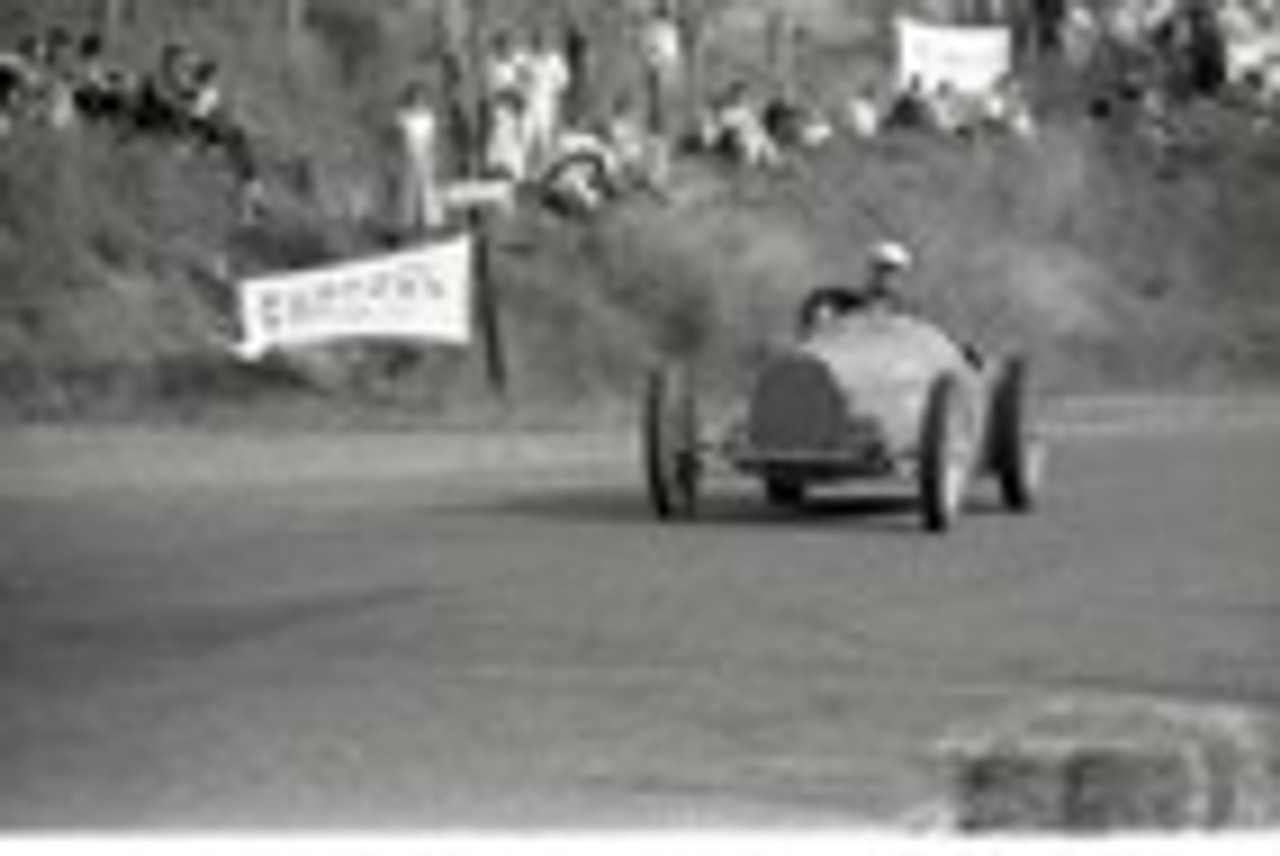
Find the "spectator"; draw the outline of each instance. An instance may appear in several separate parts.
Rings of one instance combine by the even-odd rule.
[[[528,141],[532,170],[539,171],[549,165],[553,156],[557,137],[560,133],[566,95],[572,83],[570,68],[565,57],[541,32],[535,39],[523,76],[527,109]]]
[[[188,89],[186,95],[186,105],[190,118],[198,123],[217,121],[222,114],[224,98],[220,83],[220,70],[215,62],[208,60],[198,60],[193,63],[189,72]]]
[[[404,166],[401,181],[402,224],[408,234],[420,237],[444,224],[445,217],[438,180],[438,121],[426,86],[419,82],[409,86],[402,97],[397,114]]]
[[[927,100],[930,126],[945,134],[965,136],[976,130],[978,115],[973,103],[974,99],[966,96],[949,83],[942,82]]]
[[[441,172],[453,177],[476,174],[482,167],[482,147],[476,119],[471,111],[467,96],[465,64],[457,53],[450,51],[441,55],[440,70],[442,111],[441,134],[444,140],[438,161],[442,165]]]
[[[1185,48],[1187,52],[1188,72],[1188,81],[1191,91],[1195,95],[1212,97],[1220,93],[1228,78],[1227,41],[1214,7],[1201,0],[1190,5],[1186,12],[1186,23]]]
[[[485,71],[485,95],[491,105],[498,99],[506,95],[523,93],[528,63],[528,54],[518,45],[510,34],[501,30],[493,37]]]
[[[771,138],[780,146],[807,149],[818,148],[830,140],[835,132],[822,116],[798,100],[778,95],[767,102],[762,111],[763,126]]]
[[[1092,65],[1098,50],[1101,37],[1101,29],[1096,13],[1081,0],[1075,0],[1071,4],[1063,26],[1062,37],[1063,54],[1068,64],[1076,70],[1084,70]]]
[[[883,124],[896,128],[914,129],[919,130],[931,127],[933,121],[932,110],[920,77],[912,77],[889,105]]]
[[[1057,56],[1062,46],[1063,27],[1067,16],[1067,0],[1032,0],[1031,12],[1032,16],[1031,35],[1034,49],[1039,56]]]
[[[776,142],[769,133],[758,110],[751,100],[749,90],[745,83],[738,82],[732,85],[721,99],[711,120],[709,140],[710,148],[744,165],[755,167],[769,167],[778,164],[781,159]]]
[[[855,137],[862,139],[872,139],[880,134],[884,121],[881,94],[873,87],[869,87],[861,94],[853,98],[848,105],[847,119]]]
[[[163,47],[156,68],[143,77],[137,102],[133,112],[133,122],[137,130],[147,133],[181,135],[186,129],[187,103],[191,94],[190,69],[193,61],[191,52],[185,46],[170,42]]]
[[[170,42],[163,47],[157,68],[134,86],[127,111],[130,125],[138,132],[170,138],[215,151],[222,155],[240,185],[245,212],[251,214],[258,208],[264,193],[256,156],[248,132],[230,115],[220,83],[221,73],[217,64],[184,45]]]
[[[660,197],[666,197],[670,166],[670,150],[666,140],[651,133],[646,126],[642,113],[635,108],[629,99],[621,98],[608,121],[605,132],[605,140],[617,157],[620,184],[647,190]]]
[[[591,133],[569,132],[559,137],[556,155],[540,182],[547,205],[570,216],[585,216],[596,212],[622,189],[622,166],[617,153],[603,137]]]
[[[75,43],[69,31],[56,26],[39,40],[29,44],[28,49],[33,71],[32,86],[29,105],[36,119],[54,129],[67,129],[75,123],[77,114],[73,87]]]
[[[123,123],[127,115],[136,83],[124,72],[110,66],[105,57],[105,43],[97,33],[84,36],[78,45],[78,61],[74,83],[74,92],[77,109],[80,115],[91,121]]]
[[[530,164],[529,54],[513,41],[509,34],[501,32],[494,37],[486,66],[485,81],[487,136],[485,163],[488,172],[518,183],[528,179]]]
[[[492,100],[489,113],[488,142],[485,162],[487,172],[496,177],[521,184],[528,178],[530,168],[528,133],[527,106],[524,94],[518,89],[500,89]]]
[[[684,75],[684,53],[679,22],[668,0],[659,0],[640,32],[640,52],[644,67],[649,129],[655,135],[666,135],[672,130],[674,103]]]
[[[6,136],[13,128],[25,119],[31,95],[35,88],[37,75],[25,51],[0,54],[0,137]]]

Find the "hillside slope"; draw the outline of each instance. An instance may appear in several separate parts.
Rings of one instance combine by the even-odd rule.
[[[712,388],[732,389],[770,340],[788,331],[793,304],[810,285],[857,277],[865,245],[889,232],[912,242],[925,258],[912,297],[925,310],[995,348],[1023,347],[1039,355],[1051,384],[1060,390],[1272,384],[1280,369],[1280,294],[1272,272],[1280,268],[1280,193],[1274,131],[1257,130],[1228,111],[1206,107],[1172,169],[1129,135],[1060,114],[1034,144],[1000,140],[969,144],[907,136],[866,143],[843,140],[774,174],[751,174],[704,162],[681,162],[673,202],[637,199],[590,223],[571,223],[531,208],[501,226],[496,269],[518,410],[561,414],[613,409],[630,401],[645,366],[672,353],[698,358]],[[446,417],[489,407],[479,357],[408,349],[342,347],[259,369],[238,365],[227,352],[236,278],[375,252],[381,247],[375,213],[386,173],[384,114],[416,47],[403,33],[401,5],[317,4],[307,41],[287,52],[245,5],[184,2],[140,18],[119,52],[140,63],[174,31],[228,62],[236,103],[270,151],[271,204],[266,216],[246,223],[225,169],[184,149],[145,139],[120,139],[87,129],[68,134],[26,130],[0,141],[0,397],[8,414],[40,418],[105,414],[123,417],[299,401],[350,409],[387,407]],[[815,44],[807,56],[807,88],[833,100],[845,87],[832,45]],[[4,0],[0,12],[8,34],[85,5]],[[815,3],[816,14],[837,14],[840,4]],[[850,27],[846,37],[865,40],[868,31]]]

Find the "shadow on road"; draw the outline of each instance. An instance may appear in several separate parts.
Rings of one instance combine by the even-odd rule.
[[[802,508],[790,509],[771,506],[762,496],[741,490],[712,493],[703,499],[696,520],[674,524],[664,524],[656,519],[644,495],[638,491],[616,487],[595,486],[591,487],[553,488],[537,492],[527,491],[510,495],[502,499],[469,506],[463,511],[553,522],[646,527],[672,526],[725,531],[749,528],[772,527],[798,529],[850,526],[884,534],[905,534],[920,531],[914,498],[900,493],[835,493],[812,498]]]

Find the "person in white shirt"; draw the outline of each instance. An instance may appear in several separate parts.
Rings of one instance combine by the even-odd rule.
[[[427,88],[419,82],[410,86],[402,99],[397,116],[397,123],[403,148],[404,164],[401,192],[404,227],[411,236],[421,237],[426,233],[443,225],[445,216],[439,185],[437,168],[438,122]]]
[[[1101,37],[1101,27],[1096,12],[1080,0],[1074,0],[1068,10],[1063,32],[1063,42],[1064,54],[1070,66],[1076,69],[1085,69],[1092,63],[1096,55]]]
[[[683,73],[684,63],[684,53],[679,23],[672,9],[664,2],[658,4],[640,32],[640,50],[644,64],[649,102],[649,118],[650,130],[656,134],[666,134],[672,121],[672,104]]]
[[[527,141],[530,148],[531,168],[536,171],[545,168],[552,158],[561,128],[565,98],[572,82],[569,66],[563,54],[541,33],[536,40],[528,57],[523,79],[526,103]]]
[[[713,121],[714,146],[742,164],[751,167],[767,168],[778,165],[781,160],[781,154],[775,141],[765,127],[759,110],[751,97],[749,89],[745,83],[737,82],[730,87],[721,100]]]
[[[530,169],[530,55],[506,33],[499,33],[493,41],[485,76],[488,126],[485,162],[487,170],[496,176],[520,183],[528,177]]]
[[[487,172],[493,177],[517,183],[523,183],[530,175],[527,108],[525,97],[519,90],[502,90],[492,101],[489,113],[488,139],[485,162]]]
[[[518,45],[508,33],[500,32],[493,37],[485,71],[485,95],[491,102],[502,94],[523,89],[528,57],[527,52]]]

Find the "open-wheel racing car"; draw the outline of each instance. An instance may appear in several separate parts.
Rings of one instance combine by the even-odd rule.
[[[841,312],[818,323],[816,303],[802,308],[801,336],[768,359],[758,375],[742,415],[717,439],[704,437],[690,369],[676,364],[656,368],[649,380],[643,416],[643,450],[650,497],[654,512],[663,520],[692,519],[697,513],[702,482],[710,462],[725,462],[731,469],[760,481],[768,501],[783,508],[802,509],[815,489],[854,480],[895,478],[913,485],[925,529],[940,533],[951,529],[964,506],[974,477],[993,476],[1006,507],[1021,514],[1035,509],[1043,484],[1047,449],[1033,422],[1027,361],[1022,356],[993,361],[956,342],[939,327],[912,314],[883,307]]]

